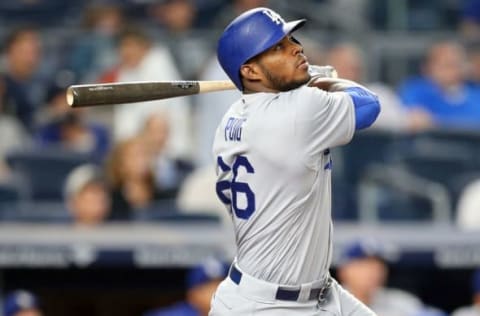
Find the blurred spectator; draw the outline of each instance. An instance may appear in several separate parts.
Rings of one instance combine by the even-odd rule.
[[[267,7],[272,8],[268,4],[268,0],[234,0],[226,3],[228,4],[221,10],[217,14],[213,20],[214,22],[214,26],[222,29],[226,26],[235,18],[242,13],[248,10],[258,7]]]
[[[366,80],[365,67],[366,69],[365,60],[361,48],[350,42],[343,42],[335,45],[328,49],[326,56],[326,64],[333,66],[337,70],[339,77],[360,82],[365,82]]]
[[[5,113],[4,114],[3,104],[5,89],[4,82],[0,81],[0,135],[2,135],[2,141],[0,141],[0,182],[7,182],[11,175],[9,168],[5,160],[8,153],[14,150],[27,147],[31,144],[31,139],[20,122],[14,117]]]
[[[477,269],[473,274],[471,286],[472,290],[472,304],[468,306],[461,307],[457,309],[452,312],[451,316],[480,316],[480,270]]]
[[[463,0],[462,3],[462,8],[459,27],[460,34],[467,38],[472,39],[478,39],[480,35],[480,0]]]
[[[402,290],[397,289],[387,288],[386,284],[388,276],[388,268],[386,262],[389,254],[385,246],[374,240],[363,240],[361,241],[352,242],[346,246],[340,257],[337,269],[337,275],[340,282],[347,290],[373,310],[377,315],[388,316],[413,316],[423,310],[423,304],[418,298]]]
[[[468,79],[468,83],[474,87],[480,88],[480,36],[478,39],[468,42],[466,46],[467,50],[468,66],[467,65],[468,75],[467,73]]]
[[[194,121],[195,139],[196,144],[195,149],[195,162],[198,166],[202,166],[215,163],[212,154],[212,148],[215,131],[224,114],[231,105],[240,98],[240,93],[236,90],[227,91],[217,92],[213,94],[201,94],[196,97],[196,101]],[[227,80],[228,78],[218,62],[216,56],[212,56],[206,66],[199,79],[202,80]]]
[[[88,122],[84,108],[71,109],[66,102],[66,92],[67,86],[60,86],[55,83],[49,88],[47,96],[47,104],[44,108],[42,120],[45,122],[39,126],[35,136],[38,143],[43,146],[56,146],[77,152],[91,155],[94,160],[99,161],[103,160],[108,151],[110,143],[109,131],[105,127],[93,122]]]
[[[110,154],[110,158],[107,164],[107,170],[109,181],[112,191],[112,212],[109,218],[113,220],[127,220],[135,217],[135,212],[144,210],[152,204],[152,202],[163,197],[160,192],[156,190],[154,175],[151,168],[151,157],[146,147],[144,141],[140,138],[137,137],[122,141],[115,146]]]
[[[8,36],[4,44],[5,49],[6,65],[5,73],[0,78],[4,87],[3,104],[5,113],[12,115],[18,118],[28,132],[34,130],[34,119],[35,113],[43,102],[44,96],[44,84],[41,78],[37,76],[37,69],[41,61],[41,41],[38,33],[33,27],[22,27],[12,31]]]
[[[230,250],[235,249],[235,237],[233,227],[233,222],[231,216],[231,210],[219,200],[215,190],[217,178],[216,179],[215,169],[213,164],[209,164],[201,167],[196,168],[193,172],[188,175],[183,183],[177,196],[176,204],[180,212],[187,214],[204,214],[208,213],[217,216],[221,219],[221,223],[224,229],[224,237],[222,241]]]
[[[201,68],[207,58],[210,51],[209,43],[203,38],[194,33],[196,24],[197,13],[196,2],[193,0],[166,0],[153,3],[150,8],[150,13],[154,28],[160,27],[162,32],[162,36],[172,53],[183,79],[188,80],[192,80],[196,79]]]
[[[434,44],[428,51],[423,70],[423,75],[417,78],[407,80],[400,88],[400,95],[404,104],[409,110],[422,109],[429,113],[433,122],[436,127],[466,128],[478,128],[480,121],[480,108],[477,103],[480,97],[480,89],[470,86],[466,82],[467,77],[466,68],[467,62],[465,52],[462,46],[452,41],[442,41]]]
[[[337,70],[339,77],[365,84],[365,86],[377,94],[382,104],[382,109],[378,118],[372,127],[379,129],[398,131],[418,131],[430,126],[431,124],[429,115],[422,110],[414,110],[408,111],[404,108],[398,95],[387,85],[380,82],[368,83],[365,72],[366,70],[365,58],[359,47],[352,43],[341,43],[334,46],[328,50],[326,64],[332,65]]]
[[[296,34],[295,38],[303,45],[304,51],[310,65],[325,65],[326,53],[325,48],[319,40],[315,38],[311,37],[307,35],[301,35],[297,36]]]
[[[222,262],[212,258],[210,258],[199,265],[192,268],[188,273],[186,279],[186,288],[187,286],[186,300],[170,307],[149,311],[143,316],[207,316],[210,309],[210,302],[213,294],[220,283],[227,275],[228,273],[229,266]]]
[[[180,76],[170,53],[166,47],[154,44],[150,38],[143,30],[136,28],[129,28],[120,34],[119,45],[120,62],[107,76],[108,80],[102,81],[134,81],[179,80]],[[190,158],[191,145],[190,124],[190,110],[187,98],[171,98],[173,99],[119,105],[114,108],[114,135],[116,140],[122,140],[136,135],[140,130],[145,119],[154,112],[165,112],[172,128],[166,151],[173,157]]]
[[[357,34],[368,31],[370,28],[371,19],[369,16],[374,9],[375,3],[369,0],[326,0],[329,12],[327,20],[328,19],[330,27],[346,33],[347,32],[351,34]],[[355,12],[355,15],[350,13]]]
[[[165,150],[170,132],[170,128],[169,123],[165,115],[161,113],[154,113],[147,118],[141,131],[138,136],[143,140],[148,151],[152,162],[152,168],[155,180],[155,184],[158,190],[162,192],[164,197],[174,197],[187,173],[191,171],[192,167],[190,163],[170,157]]]
[[[156,26],[159,26],[163,28],[168,32],[178,34],[190,31],[195,24],[196,12],[195,3],[191,0],[164,0],[159,2],[153,3],[149,10],[152,19]]]
[[[215,188],[217,180],[213,164],[202,167],[199,167],[186,178],[178,194],[177,201],[178,208],[183,212],[188,213],[198,213],[210,212],[221,217],[224,225],[232,225],[231,221],[230,212],[226,207],[219,199],[216,193]]]
[[[104,178],[100,169],[93,165],[81,165],[71,171],[66,180],[64,189],[65,193],[65,202],[67,207],[73,218],[74,223],[79,226],[93,226],[98,225],[104,222],[110,213],[111,209],[111,198]]]
[[[40,126],[55,120],[72,110],[66,101],[66,91],[69,85],[74,84],[74,76],[72,72],[67,70],[60,70],[53,76],[53,80],[49,81],[48,85],[46,85],[45,102],[36,113],[35,122],[35,126]]]
[[[43,315],[37,298],[34,294],[28,291],[24,290],[15,290],[15,291],[8,293],[5,297],[3,309],[3,316],[41,316]]]
[[[123,26],[124,18],[122,10],[116,4],[93,4],[84,11],[83,32],[76,40],[70,54],[67,67],[75,73],[75,82],[87,82],[95,80],[102,73],[107,69],[115,65],[117,61],[117,57],[115,45],[115,39],[119,32]]]

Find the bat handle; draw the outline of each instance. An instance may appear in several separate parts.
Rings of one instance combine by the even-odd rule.
[[[236,87],[232,81],[228,80],[223,80],[219,81],[199,81],[199,93],[210,92],[226,90],[232,90],[236,89]]]

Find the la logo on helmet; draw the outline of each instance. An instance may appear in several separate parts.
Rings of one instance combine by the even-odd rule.
[[[271,10],[263,10],[262,13],[268,16],[272,21],[273,22],[279,25],[284,24],[285,22],[281,16],[275,12]]]

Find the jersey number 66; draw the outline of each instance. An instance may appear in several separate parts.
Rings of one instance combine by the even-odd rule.
[[[217,156],[217,163],[222,172],[227,172],[232,171],[233,177],[231,181],[227,180],[223,180],[216,183],[216,192],[221,201],[225,204],[230,205],[236,217],[246,220],[252,215],[255,210],[255,195],[247,183],[237,181],[238,172],[240,167],[243,167],[247,173],[254,173],[254,169],[246,157],[241,155],[236,157],[235,161],[231,167],[224,162],[221,156]],[[246,200],[246,208],[240,208],[238,204],[238,195],[241,193],[245,194]],[[225,194],[225,190],[231,190],[231,199]]]

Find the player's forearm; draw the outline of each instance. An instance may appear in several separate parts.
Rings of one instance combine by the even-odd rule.
[[[326,91],[333,92],[339,92],[347,90],[347,89],[357,87],[369,92],[370,94],[375,94],[362,85],[353,81],[345,79],[340,78],[318,77],[317,78],[313,78],[309,85],[314,86]]]
[[[371,126],[378,116],[380,112],[380,104],[377,95],[363,86],[355,82],[349,80],[337,78],[317,78],[312,81],[311,85],[330,92],[345,92],[349,94],[353,101],[355,112],[355,127],[357,131]]]
[[[380,103],[377,96],[369,90],[364,88],[360,86],[352,86],[347,88],[343,91],[349,94],[354,104],[355,112],[355,126],[356,130],[364,129],[372,125],[377,118],[380,112]]]

